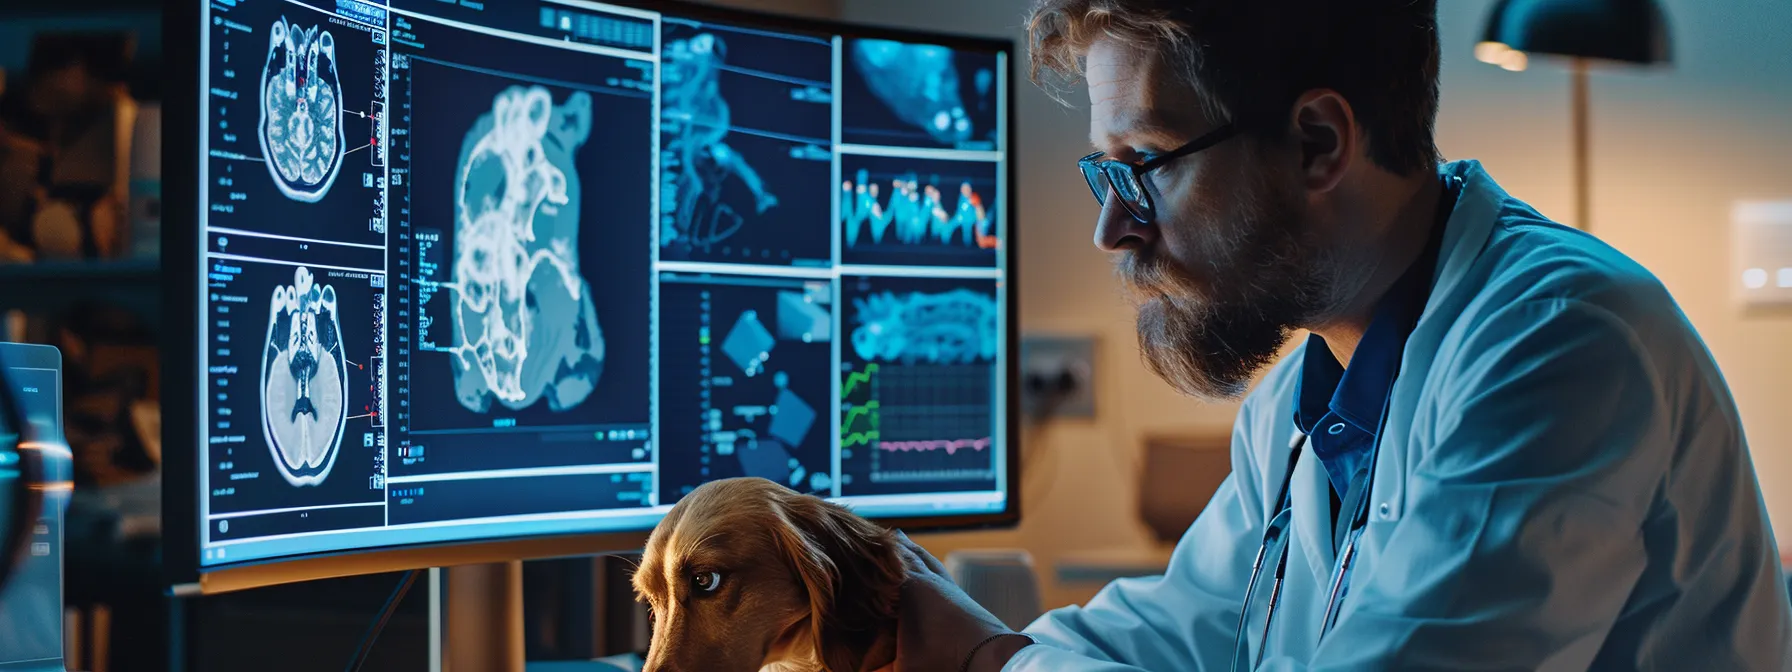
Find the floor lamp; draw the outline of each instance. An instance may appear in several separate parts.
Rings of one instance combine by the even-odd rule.
[[[1476,59],[1514,71],[1525,70],[1532,54],[1567,58],[1572,76],[1572,145],[1575,227],[1590,230],[1589,101],[1588,69],[1599,63],[1646,65],[1664,64],[1671,61],[1667,19],[1655,0],[1498,0],[1489,14],[1482,40],[1475,48]]]

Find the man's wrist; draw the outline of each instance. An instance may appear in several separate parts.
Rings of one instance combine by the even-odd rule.
[[[964,668],[965,672],[997,672],[1006,666],[1007,662],[1022,649],[1037,642],[1030,636],[1016,631],[995,635],[973,651]]]

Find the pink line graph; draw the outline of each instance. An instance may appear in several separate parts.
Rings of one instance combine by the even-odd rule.
[[[975,439],[912,441],[880,441],[878,445],[879,449],[892,452],[905,451],[915,451],[919,452],[943,450],[950,455],[962,449],[982,450],[988,448],[991,442],[990,437]]]

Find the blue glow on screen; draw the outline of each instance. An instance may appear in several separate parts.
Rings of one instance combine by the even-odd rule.
[[[1007,332],[1005,54],[709,21],[598,3],[241,0],[204,9],[201,265],[192,282],[201,306],[200,561],[210,566],[335,551],[492,538],[647,529],[681,496],[710,479],[753,475],[845,503],[872,517],[960,516],[1008,511],[1005,373]]]

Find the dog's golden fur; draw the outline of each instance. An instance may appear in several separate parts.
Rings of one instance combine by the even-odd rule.
[[[762,478],[735,478],[706,483],[683,498],[653,531],[632,582],[639,598],[648,604],[655,622],[645,672],[856,672],[886,667],[894,657],[896,600],[905,574],[893,533],[820,498],[802,495]]]

